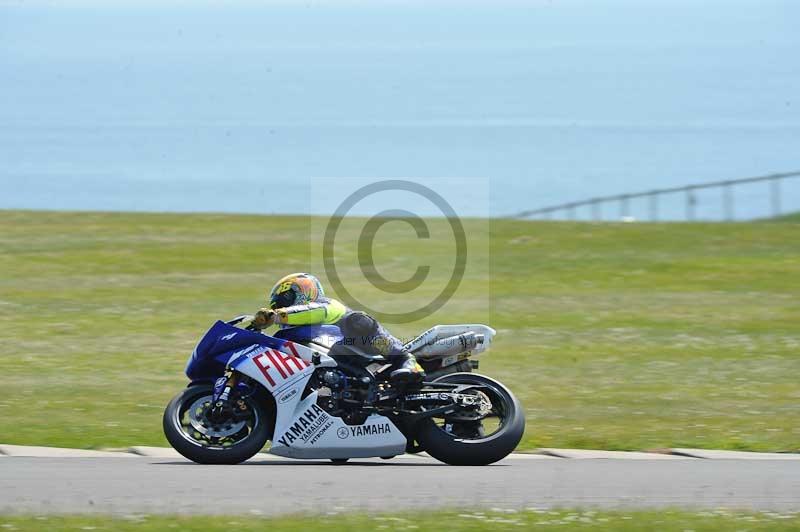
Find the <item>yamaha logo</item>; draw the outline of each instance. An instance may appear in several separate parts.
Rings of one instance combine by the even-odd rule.
[[[337,436],[341,439],[345,439],[349,437],[349,431],[347,427],[340,427],[337,431]]]
[[[292,390],[282,396],[279,400],[281,404],[285,403],[294,397],[297,393],[297,389],[292,389]]]

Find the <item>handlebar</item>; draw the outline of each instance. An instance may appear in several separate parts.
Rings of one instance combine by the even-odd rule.
[[[241,315],[236,317],[231,320],[225,322],[226,324],[234,326],[243,321],[254,317],[250,315]],[[260,328],[255,327],[252,323],[243,329],[255,332],[260,332]]]
[[[241,315],[236,317],[231,320],[225,322],[226,324],[231,325],[235,325],[251,317],[252,316],[246,315]]]

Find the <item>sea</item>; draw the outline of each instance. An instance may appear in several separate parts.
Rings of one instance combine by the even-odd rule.
[[[29,209],[332,215],[360,187],[388,182],[379,199],[367,197],[350,205],[347,214],[369,214],[389,207],[427,216],[446,214],[431,195],[391,188],[399,182],[419,183],[453,206],[459,215],[502,217],[537,208],[598,197],[800,170],[800,3],[795,0],[614,0],[482,1],[474,0],[178,1],[0,0],[0,209]],[[724,211],[724,190],[700,189],[691,199],[696,219],[751,219],[773,215],[776,190],[767,182],[733,188],[731,211]],[[649,215],[647,198],[631,200],[625,211],[614,201],[602,207],[603,217],[645,221]],[[800,211],[800,177],[780,183],[779,212]],[[658,217],[679,220],[686,216],[686,196],[679,193],[662,197]],[[573,216],[587,220],[593,213],[582,207]]]

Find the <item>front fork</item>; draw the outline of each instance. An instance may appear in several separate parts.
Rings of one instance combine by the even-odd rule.
[[[210,413],[211,417],[222,417],[230,407],[229,403],[231,392],[237,384],[237,375],[232,369],[227,368],[223,376],[219,378],[215,381],[212,400],[212,405]]]
[[[220,402],[224,403],[228,401],[231,391],[236,384],[236,374],[229,368],[227,368],[223,376],[216,380],[214,386],[212,403],[216,406],[221,406]]]

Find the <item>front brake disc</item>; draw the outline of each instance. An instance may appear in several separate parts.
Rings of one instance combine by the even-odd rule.
[[[230,436],[239,432],[244,428],[246,422],[229,419],[220,423],[216,423],[209,420],[206,414],[210,405],[210,401],[208,397],[201,397],[192,404],[188,410],[189,421],[192,427],[200,433],[208,437],[219,438]]]

